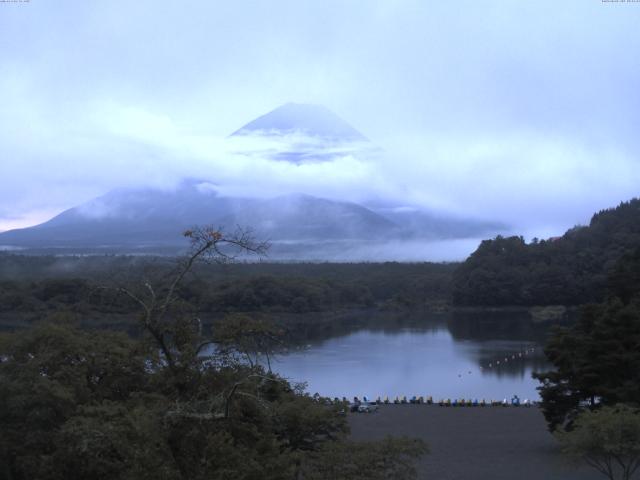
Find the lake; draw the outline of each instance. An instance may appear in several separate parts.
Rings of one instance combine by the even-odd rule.
[[[521,316],[493,315],[446,314],[391,327],[360,328],[340,336],[316,341],[296,350],[278,356],[272,364],[274,370],[294,382],[307,381],[309,392],[331,397],[362,397],[431,396],[436,400],[440,398],[463,398],[494,399],[511,398],[515,393],[522,399],[539,399],[536,387],[540,384],[531,377],[532,372],[548,368],[542,350],[545,331]]]

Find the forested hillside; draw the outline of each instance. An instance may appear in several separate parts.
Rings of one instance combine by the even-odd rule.
[[[546,240],[534,240],[527,244],[522,237],[500,237],[483,241],[479,247],[454,273],[453,286],[453,302],[457,305],[483,305],[487,306],[516,305],[524,306],[557,304],[574,305],[602,301],[606,292],[606,279],[618,260],[640,245],[640,199],[635,198],[614,208],[601,211],[593,216],[588,226],[572,228],[559,238]]]

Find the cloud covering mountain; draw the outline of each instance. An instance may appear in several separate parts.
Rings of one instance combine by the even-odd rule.
[[[372,157],[377,150],[371,142],[352,126],[326,107],[319,105],[294,103],[290,102],[280,106],[248,123],[233,133],[230,138],[242,143],[247,141],[254,147],[235,152],[252,157],[258,156],[272,160],[285,161],[298,165],[305,163],[333,161],[345,156]],[[257,145],[268,145],[273,144],[266,148],[261,148]]]
[[[640,9],[631,3],[568,0],[560,7],[553,1],[491,3],[464,0],[454,3],[399,0],[392,3],[350,2],[192,2],[188,8],[177,2],[161,7],[151,0],[86,3],[64,0],[54,2],[24,2],[4,4],[0,17],[0,39],[4,47],[0,62],[0,231],[37,224],[114,189],[174,189],[186,177],[214,183],[222,197],[273,198],[298,192],[372,207],[383,205],[436,212],[452,217],[498,220],[529,236],[554,236],[579,223],[588,223],[591,213],[637,195],[640,182],[639,101],[640,66],[631,52],[640,49]],[[326,106],[353,125],[379,149],[364,156],[357,147],[331,146],[299,131],[273,137],[255,132],[226,138],[251,120],[290,100]]]
[[[253,196],[224,193],[226,184],[188,178],[170,187],[117,189],[68,210],[37,226],[0,233],[0,246],[71,252],[85,251],[158,253],[181,250],[186,244],[180,233],[195,225],[209,225],[229,231],[239,227],[252,229],[256,237],[269,240],[272,245],[271,256],[278,259],[349,260],[395,260],[403,243],[478,237],[504,231],[506,227],[500,223],[459,218],[379,198],[369,207],[346,200],[332,200],[301,193],[280,195],[273,197],[255,195],[256,186],[250,186]],[[251,122],[231,136],[231,140],[251,138],[244,150],[234,155],[273,164],[284,161],[295,168],[321,164],[335,167],[348,156],[366,165],[379,151],[350,125],[325,107],[313,105],[286,104]],[[415,245],[404,253],[403,259],[423,260],[426,253]],[[370,250],[374,245],[380,250],[377,254]],[[271,145],[264,149],[264,140]]]

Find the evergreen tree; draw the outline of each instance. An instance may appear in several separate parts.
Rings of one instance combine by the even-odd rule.
[[[570,427],[573,420],[585,407],[592,408],[619,403],[640,405],[640,276],[640,250],[623,257],[614,269],[609,282],[609,297],[606,302],[585,307],[579,320],[573,326],[555,329],[544,352],[555,367],[554,371],[534,374],[542,383],[540,390],[544,414],[551,430],[561,427]]]

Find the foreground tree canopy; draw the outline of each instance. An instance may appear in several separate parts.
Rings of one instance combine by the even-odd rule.
[[[604,303],[586,306],[576,324],[568,328],[556,328],[544,351],[556,370],[534,375],[543,383],[540,389],[544,413],[551,430],[563,427],[571,428],[573,420],[585,408],[598,408],[602,405],[611,405],[621,403],[640,406],[640,273],[640,248],[633,253],[624,256],[613,269],[609,279],[609,297]]]
[[[359,444],[348,441],[346,419],[339,411],[342,407],[306,395],[277,376],[220,358],[207,357],[176,372],[168,368],[151,342],[135,341],[120,333],[82,331],[70,326],[49,324],[2,337],[0,372],[0,454],[3,476],[9,479],[186,479],[389,478],[412,478],[414,472],[409,461],[424,452],[423,444],[406,439],[389,439],[382,443]]]
[[[559,432],[557,436],[561,443],[563,452],[574,460],[582,460],[611,480],[618,478],[625,480],[629,480],[640,466],[640,415],[636,410],[624,405],[618,405],[614,407],[604,407],[595,411],[586,411],[580,414],[575,422],[574,429],[569,432]]]
[[[185,479],[403,479],[416,477],[412,461],[427,450],[420,441],[390,438],[381,442],[353,443],[348,438],[348,427],[342,405],[306,395],[302,389],[265,370],[256,362],[243,359],[272,339],[274,331],[267,325],[242,319],[248,331],[228,327],[219,334],[222,347],[204,356],[202,347],[210,342],[203,337],[197,318],[190,317],[180,306],[179,285],[196,261],[211,253],[214,261],[228,260],[227,248],[258,251],[248,237],[242,235],[227,237],[212,228],[187,232],[194,249],[162,285],[146,282],[117,289],[140,305],[143,336],[135,340],[122,333],[82,330],[63,322],[42,324],[22,332],[0,335],[0,475],[10,480],[53,479]]]

